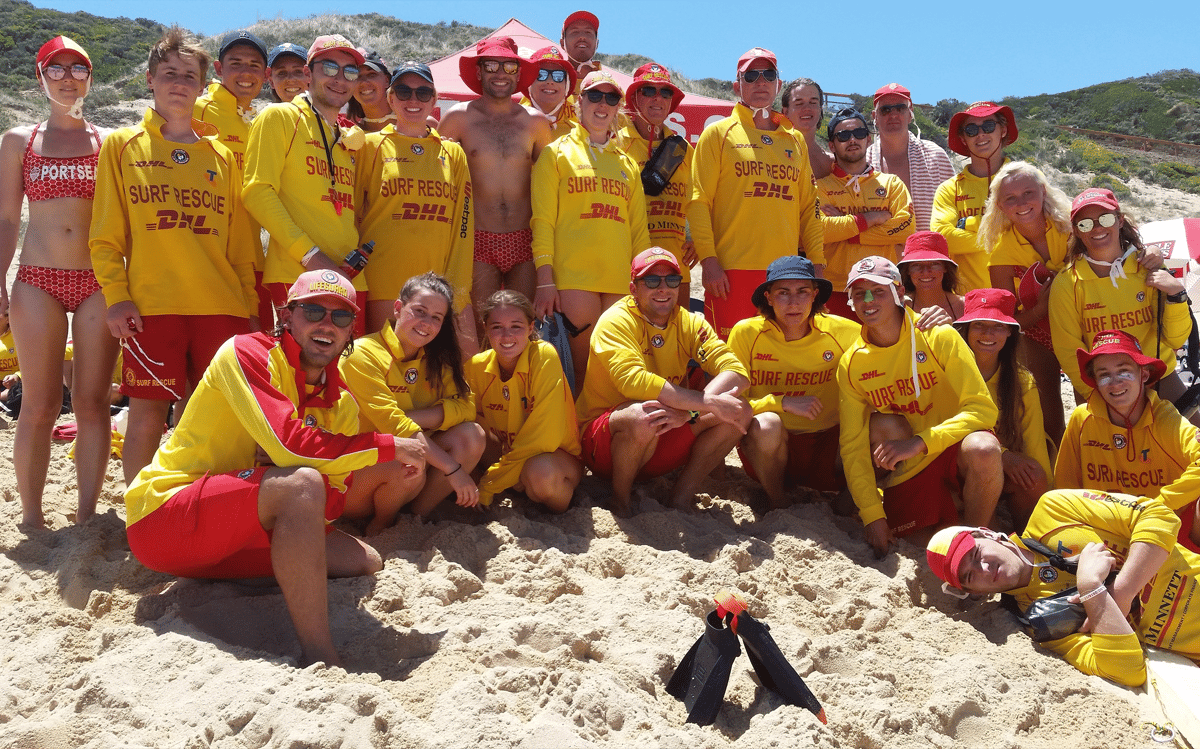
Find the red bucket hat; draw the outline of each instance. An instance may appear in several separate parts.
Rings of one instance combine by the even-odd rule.
[[[519,69],[516,92],[525,92],[536,78],[538,68],[532,63],[519,55],[516,43],[511,37],[488,37],[477,42],[474,56],[464,55],[459,60],[460,77],[466,86],[478,94],[482,94],[481,82],[476,74],[477,62],[483,58],[518,61]]]
[[[908,262],[937,261],[947,262],[957,267],[957,263],[949,256],[948,243],[944,236],[937,232],[931,231],[920,231],[914,233],[907,238],[902,256],[898,264],[903,264]]]
[[[1016,309],[1016,298],[1013,293],[1003,289],[991,288],[982,288],[969,291],[964,299],[964,314],[955,321],[957,325],[982,320],[998,322],[1020,329],[1020,324],[1014,317]]]
[[[1093,340],[1090,352],[1083,348],[1077,349],[1076,353],[1081,379],[1090,387],[1095,389],[1097,385],[1087,366],[1097,357],[1106,354],[1125,354],[1131,357],[1139,367],[1151,366],[1151,374],[1146,386],[1151,386],[1164,376],[1166,369],[1165,363],[1159,359],[1142,354],[1140,343],[1129,333],[1117,330],[1105,330],[1099,332]]]
[[[670,114],[675,112],[684,97],[684,93],[672,82],[670,73],[666,68],[654,62],[650,62],[643,65],[634,72],[634,79],[626,91],[626,98],[632,101],[637,90],[643,86],[671,88],[674,92],[669,109]]]
[[[960,155],[969,157],[970,153],[966,143],[960,134],[960,130],[965,120],[969,117],[987,117],[999,113],[1004,119],[1006,126],[1006,137],[1003,145],[1009,145],[1015,142],[1018,136],[1018,130],[1013,112],[1010,107],[995,104],[991,102],[978,102],[971,105],[965,111],[956,113],[951,119],[948,129],[948,145],[951,150]]]
[[[534,69],[534,74],[529,84],[522,91],[527,93],[528,89],[537,79],[537,72],[544,64],[555,64],[565,70],[568,76],[568,85],[567,89],[568,95],[576,89],[578,75],[574,68],[566,59],[557,45],[551,45],[535,51],[529,60]]]

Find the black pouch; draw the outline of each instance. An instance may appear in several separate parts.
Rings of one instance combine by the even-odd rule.
[[[1088,616],[1083,603],[1072,603],[1068,600],[1079,593],[1075,586],[1035,601],[1024,611],[1021,610],[1014,597],[1006,594],[1002,596],[1002,602],[1014,615],[1030,637],[1039,643],[1060,639],[1078,631]],[[1077,574],[1078,564],[1075,558],[1065,558],[1031,538],[1022,538],[1022,542],[1026,547],[1047,558],[1052,567],[1073,574]],[[1105,582],[1111,588],[1118,573],[1114,570]]]
[[[649,158],[641,173],[641,178],[645,194],[649,196],[659,196],[669,183],[672,176],[686,158],[687,144],[683,137],[673,134],[664,139]]]

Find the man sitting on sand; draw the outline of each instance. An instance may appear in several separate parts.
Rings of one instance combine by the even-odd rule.
[[[920,330],[916,313],[904,307],[899,269],[886,258],[871,256],[852,266],[846,288],[854,312],[864,321],[861,337],[843,354],[836,374],[840,391],[840,446],[849,488],[864,525],[864,537],[881,558],[895,538],[958,522],[959,515],[953,494],[960,494],[967,523],[989,524],[1004,484],[1000,443],[990,431],[999,415],[965,340],[949,325]]]
[[[744,434],[753,416],[752,408],[739,394],[750,384],[745,368],[705,320],[678,307],[677,290],[682,278],[677,259],[666,250],[654,246],[637,254],[632,265],[630,294],[606,310],[598,320],[592,336],[586,376],[578,403],[584,463],[596,474],[612,477],[614,513],[627,516],[632,511],[631,494],[634,479],[660,476],[682,466],[669,503],[676,509],[692,510],[701,480],[720,464]],[[689,359],[698,363],[712,378],[702,390],[689,388]]]
[[[1062,656],[1078,669],[1129,686],[1139,686],[1147,680],[1143,644],[1166,649],[1194,659],[1200,656],[1200,616],[1186,602],[1196,601],[1200,556],[1176,543],[1180,520],[1161,500],[1075,489],[1051,491],[1042,496],[1023,534],[1006,536],[986,528],[957,526],[940,530],[928,543],[927,558],[933,572],[944,581],[943,590],[956,595],[1004,593],[1010,594],[1026,617],[1033,602],[1076,587],[1068,602],[1082,605],[1074,618],[1062,615],[1040,620],[1046,639],[1038,643]],[[1071,560],[1078,563],[1074,572],[1068,571]],[[1046,551],[1061,558],[1052,563]]]
[[[372,502],[382,493],[406,492],[412,483],[423,481],[424,451],[419,442],[377,433],[358,434],[359,408],[338,374],[338,358],[351,342],[353,320],[359,312],[352,283],[333,270],[303,272],[288,292],[275,334],[258,333],[235,336],[220,348],[195,391],[181,422],[126,492],[127,534],[132,553],[149,569],[183,577],[228,578],[276,576],[302,648],[302,665],[319,661],[342,666],[329,629],[326,578],[372,574],[382,569],[380,554],[361,540],[327,526],[349,504]]]

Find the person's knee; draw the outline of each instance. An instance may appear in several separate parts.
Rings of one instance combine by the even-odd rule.
[[[311,514],[317,511],[324,518],[326,499],[326,488],[325,477],[315,468],[304,466],[291,469],[286,477],[278,477],[264,483],[260,488],[260,501],[265,500],[270,501],[278,510],[278,515],[293,514]]]
[[[648,445],[657,438],[658,432],[651,422],[649,415],[639,405],[624,409],[614,413],[610,416],[609,427],[612,437],[612,443],[617,445],[619,440],[624,444],[628,444],[644,447]]]
[[[996,436],[990,432],[978,431],[973,432],[963,439],[960,449],[960,457],[966,470],[1001,470],[1002,448]]]
[[[758,453],[765,453],[777,451],[783,444],[786,433],[781,417],[777,413],[769,412],[752,416],[751,420],[747,426],[746,434],[743,440],[743,446],[749,450]]]
[[[876,412],[870,416],[869,435],[870,442],[873,447],[885,441],[907,439],[913,436],[912,429],[904,417],[897,414],[888,414]]]

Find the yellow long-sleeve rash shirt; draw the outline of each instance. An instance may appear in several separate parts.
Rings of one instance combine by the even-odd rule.
[[[1147,272],[1138,262],[1136,254],[1132,254],[1123,265],[1127,278],[1118,278],[1115,286],[1108,275],[1098,276],[1084,257],[1078,257],[1056,276],[1052,283],[1049,301],[1049,316],[1054,352],[1062,369],[1070,378],[1076,390],[1086,397],[1093,391],[1081,380],[1076,354],[1078,348],[1090,348],[1094,336],[1102,330],[1123,330],[1138,339],[1144,353],[1158,357],[1165,362],[1168,372],[1174,372],[1176,364],[1175,350],[1183,345],[1190,331],[1191,315],[1188,303],[1163,304],[1163,333],[1160,347],[1158,340],[1157,290],[1146,285]]]
[[[343,385],[334,365],[325,368],[325,384],[317,388],[306,384],[299,368],[299,347],[288,333],[280,340],[260,333],[232,337],[218,350],[193,394],[181,422],[125,494],[127,525],[132,525],[163,505],[179,490],[206,476],[254,468],[256,449],[265,450],[272,464],[281,467],[309,466],[328,476],[331,487],[345,492],[350,472],[394,458],[394,439],[390,434],[359,433],[359,407]]]
[[[359,147],[364,137],[361,130],[356,127],[339,132],[337,127],[321,121],[304,93],[292,101],[269,106],[255,118],[250,128],[243,197],[247,209],[270,235],[263,282],[291,284],[304,270],[300,260],[315,245],[334,263],[341,265],[348,254],[357,247],[358,235],[355,202],[355,156],[350,146]],[[366,276],[360,274],[352,280],[358,291],[367,290]],[[333,163],[331,180],[330,155]]]
[[[575,96],[569,96],[552,118],[552,140],[567,134],[578,124]],[[531,108],[538,112],[542,111],[526,96],[521,97],[520,105]]]
[[[756,129],[752,111],[739,101],[729,117],[707,126],[699,137],[692,163],[693,201],[688,209],[690,229],[699,259],[715,257],[724,269],[764,270],[776,258],[802,251],[816,264],[826,263],[821,213],[805,140],[785,116],[773,112],[772,119],[779,127],[772,131]]]
[[[245,164],[245,153],[249,138],[250,122],[257,111],[253,108],[246,110],[241,109],[234,94],[218,81],[210,84],[205,94],[198,98],[194,106],[194,119],[216,126],[218,133],[217,140],[228,148],[234,155],[239,171],[244,174]],[[265,257],[260,249],[255,255],[255,270],[261,272],[265,265]],[[253,236],[259,236],[261,225],[252,216],[248,216]]]
[[[755,414],[771,412],[780,414],[785,428],[794,433],[808,433],[828,430],[838,424],[839,391],[836,379],[836,370],[842,355],[859,337],[861,325],[841,317],[822,313],[811,317],[809,333],[801,339],[788,342],[775,322],[759,316],[740,321],[733,327],[727,344],[748,371],[751,385],[747,394]],[[822,410],[814,420],[785,412],[782,405],[783,398],[790,396],[813,396],[822,402]]]
[[[0,379],[9,375],[18,373],[19,369],[19,362],[11,329],[0,335]]]
[[[1014,266],[1014,286],[1019,292],[1020,284],[1020,277],[1031,265],[1042,260],[1041,256],[1015,227],[1010,226],[998,238],[987,260],[988,269],[999,266]],[[1049,261],[1044,263],[1050,271],[1057,272],[1063,269],[1067,262],[1067,242],[1070,235],[1060,231],[1051,223],[1047,221],[1046,238],[1049,254]]]
[[[930,230],[940,233],[946,238],[951,258],[958,263],[959,292],[964,294],[973,289],[991,287],[988,269],[988,253],[977,244],[977,234],[989,191],[989,178],[977,177],[964,167],[958,174],[940,185],[935,195]],[[958,224],[961,219],[965,225],[959,229]]]
[[[458,143],[443,140],[432,128],[425,137],[413,138],[397,133],[390,123],[381,132],[370,134],[356,158],[356,200],[360,243],[375,241],[374,251],[364,273],[368,281],[368,300],[395,300],[407,278],[432,270],[446,277],[455,291],[455,314],[471,304],[474,239],[474,226],[471,199],[471,180],[464,152]]]
[[[552,265],[557,288],[616,294],[627,293],[629,286],[629,268],[634,255],[651,246],[647,225],[646,201],[637,166],[633,159],[620,148],[615,137],[609,139],[603,147],[591,145],[587,131],[579,124],[571,132],[547,145],[534,165],[531,179],[532,209],[532,253],[536,267]]]
[[[433,431],[441,431],[475,418],[475,406],[471,393],[460,393],[448,368],[443,371],[438,388],[429,382],[426,359],[423,348],[413,360],[403,361],[404,353],[391,325],[378,332],[356,339],[353,352],[341,362],[340,368],[347,387],[361,405],[364,429],[392,434],[398,437],[410,437],[422,429],[406,415],[408,411],[441,405],[444,413],[443,422]]]
[[[1020,426],[1022,444],[1018,451],[1024,455],[1035,460],[1044,471],[1050,488],[1056,486],[1054,472],[1050,462],[1040,397],[1034,380],[1030,372],[1022,369],[1019,376],[1023,411]],[[998,370],[987,382],[990,397],[999,410],[999,401],[998,392],[1000,375]],[[1001,445],[1005,450],[1018,450],[1015,445]]]
[[[1197,441],[1197,428],[1182,417],[1172,404],[1159,398],[1153,390],[1146,390],[1149,402],[1131,431],[1113,424],[1106,405],[1098,392],[1073,411],[1067,425],[1056,464],[1056,481],[1059,487],[1075,487],[1159,498],[1170,508],[1177,511],[1190,505],[1200,494],[1200,445]]]
[[[648,230],[651,244],[666,249],[672,253],[679,262],[684,283],[689,283],[691,276],[690,269],[683,261],[683,246],[687,239],[687,211],[692,199],[691,173],[693,156],[693,150],[689,144],[686,148],[684,161],[678,167],[663,192],[656,196],[646,196]],[[637,129],[632,124],[620,130],[618,137],[628,155],[634,160],[640,173],[649,159],[650,143],[638,133]],[[663,139],[657,139],[654,144],[656,149]],[[666,135],[672,134],[668,129]]]
[[[242,177],[231,152],[213,139],[215,128],[193,120],[193,129],[202,136],[196,143],[184,144],[164,140],[160,132],[165,120],[152,109],[147,109],[142,123],[112,132],[101,147],[89,243],[92,265],[108,306],[131,299],[141,315],[228,315],[245,318],[258,314],[252,263],[260,248],[258,234],[253,232],[239,196]]]
[[[643,401],[657,398],[667,382],[678,385],[687,377],[688,360],[694,360],[711,376],[729,370],[748,377],[744,366],[701,316],[675,308],[665,328],[660,328],[649,322],[639,311],[634,297],[627,296],[602,313],[594,328],[584,384],[577,406],[581,426],[610,409],[629,401]]]
[[[540,454],[556,452],[559,448],[577,457],[581,451],[574,399],[565,379],[561,362],[553,346],[543,341],[532,341],[519,358],[512,374],[506,381],[502,376],[495,351],[490,349],[473,356],[467,367],[467,378],[476,402],[477,420],[501,445],[502,454],[499,460],[488,468],[479,484],[481,504],[490,504],[493,496],[517,484],[526,461]]]
[[[992,429],[999,414],[965,340],[950,326],[937,326],[927,331],[915,330],[915,349],[911,341],[916,314],[907,308],[898,343],[887,347],[874,346],[861,336],[840,359],[837,376],[840,393],[840,447],[849,487],[864,525],[885,517],[882,490],[876,486],[869,437],[869,421],[871,412],[901,414],[910,425],[913,435],[922,438],[928,451],[899,465],[888,478],[888,486],[898,485],[920,472],[944,450],[975,431]],[[913,381],[914,361],[921,390],[917,394]]]
[[[832,173],[817,182],[818,197],[822,205],[831,205],[840,209],[845,216],[823,216],[826,265],[825,276],[839,292],[845,286],[850,268],[862,258],[873,255],[883,256],[895,263],[899,260],[906,238],[914,232],[912,200],[904,182],[895,175],[882,173],[872,168],[865,174],[850,175],[835,164]],[[868,228],[861,215],[867,211],[887,211],[892,215],[884,224]]]
[[[1041,644],[1059,654],[1079,670],[1130,686],[1142,685],[1147,677],[1141,642],[1194,658],[1200,657],[1200,618],[1197,614],[1200,597],[1196,579],[1200,571],[1200,557],[1174,542],[1181,522],[1160,500],[1083,490],[1059,490],[1046,493],[1040,500],[1022,536],[1029,537],[1067,557],[1079,554],[1088,542],[1102,542],[1117,557],[1119,567],[1124,564],[1133,543],[1142,542],[1170,550],[1169,556],[1139,596],[1142,615],[1132,623],[1134,633],[1123,635],[1096,635],[1079,633]],[[1011,591],[1023,611],[1033,602],[1076,585],[1075,576],[1062,570],[1049,581],[1034,573],[1026,587]]]

